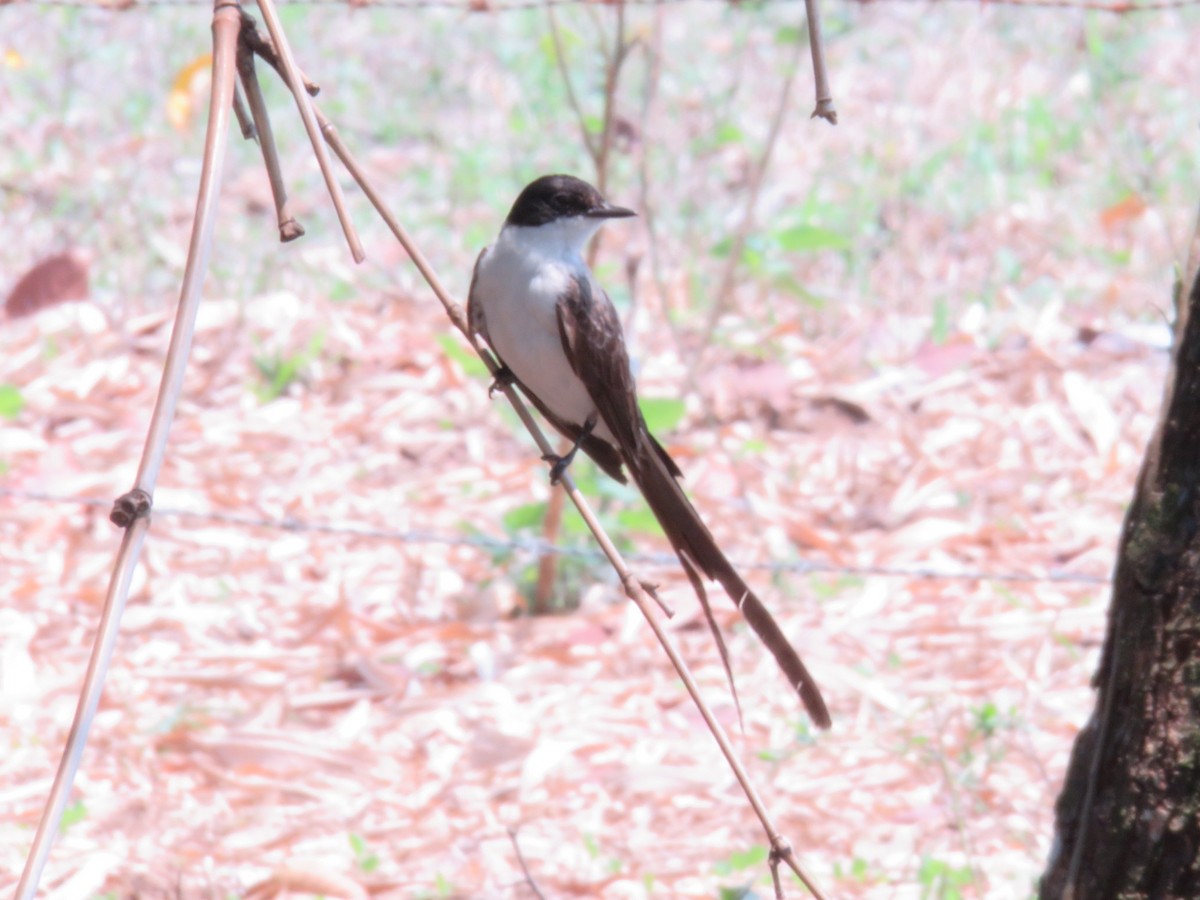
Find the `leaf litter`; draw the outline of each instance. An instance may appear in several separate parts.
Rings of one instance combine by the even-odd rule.
[[[521,569],[536,558],[525,546],[505,548],[504,515],[548,494],[544,467],[484,385],[438,345],[448,326],[426,298],[368,292],[346,304],[282,280],[254,297],[206,299],[148,538],[65,828],[44,879],[56,896],[278,896],[286,892],[352,896],[531,897],[508,833],[512,829],[536,882],[549,896],[713,897],[719,886],[766,885],[762,835],[666,660],[600,565],[576,570],[580,610],[551,618],[512,617]],[[679,610],[674,633],[803,865],[836,897],[919,897],[952,880],[961,896],[1025,896],[1048,853],[1053,805],[1074,735],[1089,714],[1114,546],[1166,376],[1165,327],[1141,314],[1161,304],[1162,221],[1117,197],[1097,216],[1068,217],[1038,194],[959,226],[954,214],[890,200],[880,215],[893,241],[861,277],[863,295],[820,310],[775,306],[768,320],[750,289],[724,323],[679,430],[662,436],[687,473],[687,487],[733,560],[776,566],[747,572],[820,680],[836,724],[827,735],[812,731],[771,663],[730,610],[719,607],[746,716],[740,734],[718,660],[680,572],[649,560],[635,564]],[[118,540],[105,503],[130,485],[159,377],[169,315],[138,307],[119,318],[97,297],[6,320],[0,334],[0,383],[19,389],[0,422],[0,524],[0,736],[0,874],[16,880],[67,732]],[[646,314],[637,333],[643,394],[673,396],[688,367]],[[1006,78],[957,81],[935,62],[914,68],[912,88],[934,106],[1008,91]],[[1129,273],[1039,249],[1046,229],[1062,225],[1085,247],[1142,243]],[[966,301],[990,278],[997,246],[1012,247],[1028,267],[999,290],[991,308]],[[846,267],[815,254],[797,275],[818,294],[840,295]],[[1041,276],[1098,301],[1084,308],[1022,298]],[[876,66],[854,84],[886,113],[886,69]],[[965,298],[955,316],[930,315],[935,287]],[[914,158],[928,133],[901,127],[894,151]],[[838,130],[845,156],[859,158],[862,131]],[[638,550],[666,551],[660,536],[624,534]],[[1172,77],[1186,81],[1188,41],[1178,40]],[[992,48],[993,35],[979,27],[962,46]],[[290,354],[317,347],[301,365],[280,373]],[[806,166],[803,141],[779,165]],[[771,359],[747,353],[770,335]],[[324,265],[335,250],[317,247],[311,265]],[[98,506],[37,497],[99,498]]]
[[[721,861],[762,841],[701,723],[657,649],[602,569],[592,570],[602,598],[565,617],[507,619],[495,604],[512,569],[482,547],[246,525],[166,514],[155,517],[76,793],[87,814],[60,838],[48,876],[53,887],[86,873],[90,891],[192,894],[218,888],[264,896],[347,880],[374,895],[408,896],[446,883],[466,896],[523,896],[506,829],[513,827],[540,886],[557,894],[636,895],[645,877],[675,896],[708,896]],[[814,345],[788,339],[815,367],[810,381],[770,394],[777,428],[737,407],[763,397],[733,394],[718,424],[670,435],[670,447],[694,445],[686,466],[692,493],[735,559],[782,562],[799,550],[846,571],[753,577],[819,677],[836,720],[832,733],[814,735],[766,656],[724,608],[747,723],[735,740],[805,863],[843,896],[878,896],[911,881],[915,860],[934,857],[977,872],[978,885],[1032,878],[1045,854],[1052,804],[1073,734],[1088,712],[1106,585],[870,575],[878,566],[1104,578],[1166,364],[1157,347],[1107,352],[1062,330],[1059,343],[973,351],[943,387],[918,365],[848,383],[823,375]],[[382,530],[505,538],[499,524],[513,506],[546,492],[543,467],[487,403],[484,383],[441,363],[414,335],[439,331],[438,317],[399,303],[382,312],[337,308],[339,322],[396,356],[313,364],[304,384],[263,405],[247,388],[251,335],[305,328],[314,311],[225,322],[200,334],[205,347],[236,346],[216,372],[193,371],[207,388],[184,398],[157,500],[162,508],[245,515],[292,523],[352,523]],[[100,508],[4,497],[5,605],[0,690],[9,749],[0,764],[7,869],[17,871],[68,725],[117,537]],[[21,385],[29,406],[3,428],[7,488],[85,497],[114,496],[130,477],[160,360],[129,353],[118,335],[85,335],[71,316],[45,314],[9,322],[5,339],[14,348],[54,339],[62,352],[49,365],[8,353],[0,380]],[[711,644],[688,608],[676,634],[729,729],[737,725]],[[832,429],[812,397],[849,396],[867,415]],[[656,565],[650,574],[681,607],[688,606],[679,572]],[[368,873],[356,863],[347,835],[360,835],[378,857]],[[738,452],[752,438],[762,452]]]

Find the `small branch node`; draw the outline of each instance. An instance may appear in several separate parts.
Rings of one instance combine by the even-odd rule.
[[[152,506],[152,496],[142,489],[134,489],[119,497],[115,502],[109,518],[111,522],[121,528],[127,528],[139,518],[148,517]]]
[[[658,585],[641,579],[639,583],[642,590],[655,601],[659,608],[667,618],[674,618],[674,609],[664,601],[658,593]]]

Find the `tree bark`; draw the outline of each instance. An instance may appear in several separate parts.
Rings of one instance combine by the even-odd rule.
[[[1200,278],[1195,278],[1186,304],[1176,302],[1175,348],[1159,423],[1146,454],[1120,541],[1104,650],[1093,683],[1098,689],[1096,710],[1077,738],[1056,809],[1055,841],[1039,890],[1040,900],[1164,900],[1200,897]]]

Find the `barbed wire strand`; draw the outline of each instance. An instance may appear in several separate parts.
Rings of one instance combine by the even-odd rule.
[[[455,10],[467,13],[490,14],[555,7],[598,5],[612,5],[612,0],[505,0],[496,3],[489,0],[289,0],[288,6],[349,6],[353,8],[383,8],[407,10]],[[982,7],[999,6],[1089,10],[1122,15],[1141,12],[1157,12],[1180,9],[1200,4],[1200,0],[1140,0],[1136,2],[1102,3],[1091,0],[842,0],[848,3],[865,6],[887,3],[934,6],[942,4],[969,4]],[[21,6],[86,8],[114,12],[124,12],[143,7],[166,7],[211,6],[211,0],[0,0],[0,7]],[[625,6],[664,6],[694,3],[721,3],[736,6],[739,0],[622,0]],[[804,0],[749,0],[754,5],[800,3]]]
[[[551,544],[539,539],[499,538],[483,535],[454,534],[422,530],[396,530],[350,522],[326,522],[289,518],[267,518],[235,513],[189,510],[155,505],[152,516],[203,521],[235,526],[298,533],[313,533],[363,538],[400,543],[463,546],[492,551],[523,552],[537,555],[550,554],[599,562],[604,560],[603,554],[596,549]],[[876,565],[846,565],[817,560],[802,559],[788,562],[737,562],[736,567],[781,574],[832,574],[856,577],[873,576],[942,581],[986,581],[1006,583],[1048,583],[1105,586],[1112,582],[1108,577],[1066,572],[1028,573],[979,569],[953,569]],[[64,504],[107,509],[113,504],[111,498],[62,495],[45,492],[0,488],[0,496],[28,503]],[[672,568],[678,565],[677,557],[668,553],[626,553],[627,560],[662,568]]]

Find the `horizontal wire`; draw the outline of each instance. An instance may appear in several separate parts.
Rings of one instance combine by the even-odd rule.
[[[354,8],[389,8],[409,10],[444,9],[486,14],[557,7],[595,5],[614,6],[614,0],[490,0],[288,0],[288,6],[346,6]],[[1198,5],[1200,0],[1143,0],[1136,2],[1102,3],[1089,0],[843,0],[849,3],[866,6],[884,3],[935,5],[943,3],[968,3],[982,7],[997,6],[1079,9],[1124,15],[1130,13],[1172,10]],[[29,6],[86,8],[122,12],[141,7],[210,6],[212,0],[0,0],[0,7],[24,5]],[[706,2],[717,2],[737,6],[736,0],[622,0],[624,6],[662,6]],[[802,0],[749,0],[752,6],[786,3],[797,4]]]
[[[598,550],[552,544],[539,539],[506,539],[477,535],[458,535],[422,530],[395,530],[354,523],[319,522],[294,518],[270,519],[234,513],[196,511],[154,506],[152,515],[212,522],[243,527],[301,533],[315,533],[366,538],[391,542],[471,547],[488,550],[518,551],[538,555],[557,555],[601,562],[606,558]],[[1028,573],[965,569],[948,570],[935,568],[874,565],[850,566],[815,560],[797,560],[790,562],[745,562],[734,564],[741,569],[790,574],[833,574],[851,576],[876,576],[922,580],[983,581],[1010,583],[1051,583],[1101,586],[1111,584],[1111,578],[1070,572]],[[109,499],[61,495],[44,492],[0,488],[0,496],[31,503],[68,504],[108,509],[113,501]],[[626,553],[628,561],[659,567],[676,567],[679,561],[671,553]]]

